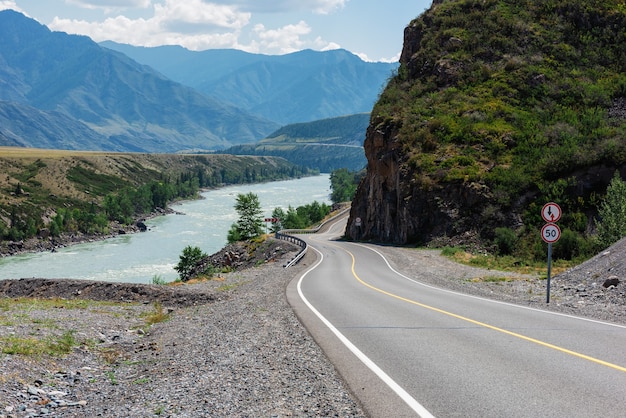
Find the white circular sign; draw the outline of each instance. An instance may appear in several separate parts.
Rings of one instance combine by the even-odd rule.
[[[541,235],[543,240],[548,243],[553,243],[559,240],[561,235],[561,230],[557,225],[552,223],[548,223],[543,226],[541,230]]]
[[[542,209],[542,217],[546,222],[551,223],[557,222],[561,217],[562,212],[560,206],[553,202],[551,202],[544,205]]]
[[[355,225],[357,226],[361,226],[362,222],[362,221],[360,217],[356,217],[358,218],[355,218]]]

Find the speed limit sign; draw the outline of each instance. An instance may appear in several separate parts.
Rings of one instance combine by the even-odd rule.
[[[561,235],[561,230],[556,224],[552,223],[547,223],[542,227],[541,232],[542,239],[547,243],[551,244],[559,240]]]

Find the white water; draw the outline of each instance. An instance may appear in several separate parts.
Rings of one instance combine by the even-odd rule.
[[[155,275],[166,281],[176,280],[177,274],[173,268],[178,262],[183,249],[189,245],[200,247],[204,253],[211,254],[217,252],[227,243],[227,232],[238,217],[234,207],[237,194],[252,192],[258,196],[265,216],[269,218],[274,208],[281,207],[286,210],[290,205],[296,207],[316,201],[329,204],[330,185],[328,174],[294,180],[249,185],[231,186],[202,193],[204,199],[185,202],[172,207],[185,215],[167,215],[147,221],[149,232],[120,236],[106,240],[72,246],[52,252],[26,254],[0,259],[0,279],[31,278],[69,278],[119,282],[150,283]]]

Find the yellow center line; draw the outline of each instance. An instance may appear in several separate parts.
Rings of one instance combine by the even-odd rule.
[[[358,282],[367,287],[373,290],[396,299],[439,313],[452,317],[486,328],[499,332],[561,352],[611,368],[622,372],[626,372],[626,367],[624,367],[611,363],[583,354],[539,340],[501,328],[478,321],[447,311],[406,298],[386,291],[376,287],[362,280],[357,274],[355,270],[355,266],[356,262],[355,257],[352,253],[344,248],[341,248],[351,256],[352,260],[352,273]]]

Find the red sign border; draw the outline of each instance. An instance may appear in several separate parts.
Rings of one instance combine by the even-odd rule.
[[[560,207],[557,203],[553,202],[550,202],[545,204],[542,208],[541,213],[543,220],[547,222],[548,223],[555,223],[560,219],[562,215],[562,211]],[[545,209],[549,206],[554,206],[558,209],[559,217],[553,220],[551,219],[547,219],[544,215],[544,213]]]
[[[544,225],[541,230],[541,236],[543,241],[549,244],[555,243],[556,242],[560,239],[561,235],[561,231],[557,224],[552,222],[549,222]],[[553,226],[557,229],[558,233],[558,234],[555,240],[551,241],[545,239],[544,230],[549,226]]]

